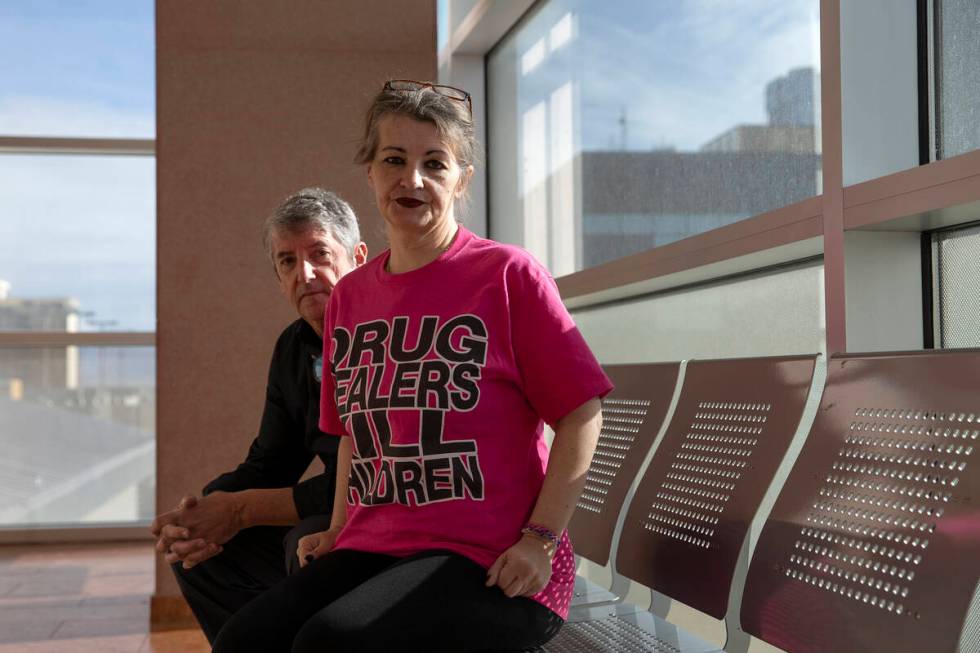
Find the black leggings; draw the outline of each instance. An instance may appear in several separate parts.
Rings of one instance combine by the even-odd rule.
[[[443,551],[428,551],[405,558],[348,550],[337,550],[313,562],[248,603],[225,624],[214,644],[213,653],[241,653],[250,651],[306,653],[437,652],[516,651],[541,645],[556,634],[563,621],[552,611],[527,597],[508,598],[498,587],[485,588],[486,572],[481,566],[460,555]]]

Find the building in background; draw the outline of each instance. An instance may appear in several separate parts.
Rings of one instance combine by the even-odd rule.
[[[677,151],[672,148],[652,151],[585,151],[580,153],[582,216],[581,268],[586,268],[724,226],[785,204],[787,198],[805,198],[820,194],[821,158],[816,130],[817,118],[815,97],[820,76],[811,68],[798,68],[768,83],[764,94],[769,122],[763,125],[739,124],[709,140],[697,151]],[[766,171],[779,170],[779,184],[774,184]]]
[[[148,348],[55,346],[45,347],[13,347],[0,347],[0,432],[4,436],[5,458],[0,476],[0,524],[67,523],[78,521],[135,521],[153,513],[154,349]],[[41,299],[12,297],[10,283],[0,280],[0,331],[78,333],[85,314],[74,298]]]

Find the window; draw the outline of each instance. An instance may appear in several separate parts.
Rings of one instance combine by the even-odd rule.
[[[153,3],[102,0],[77,4],[41,0],[0,6],[0,174],[0,426],[6,451],[0,467],[0,527],[140,522],[152,518],[155,480],[155,212]]]
[[[0,4],[0,126],[0,135],[154,138],[154,52],[153,3],[149,1],[97,0],[81,3],[69,3],[52,0],[22,0]]]
[[[944,348],[980,347],[980,224],[967,227],[939,232],[933,235],[933,254],[935,275],[933,320],[936,346]]]
[[[936,0],[934,5],[935,61],[936,92],[938,105],[936,124],[937,158],[946,158],[980,148],[980,106],[977,101],[977,90],[980,86],[980,42],[977,31],[980,26],[980,4],[973,0]]]
[[[32,302],[47,316],[42,319],[28,319],[25,307],[19,319],[0,317],[0,328],[7,330],[111,331],[153,331],[155,327],[155,225],[155,163],[153,157],[37,155],[10,155],[0,157],[0,278],[6,282],[8,301]],[[55,305],[62,306],[65,314],[60,320],[49,317]]]
[[[494,239],[521,244],[537,255],[557,276],[690,236],[820,194],[819,36],[818,1],[805,0],[749,5],[628,1],[602,4],[583,0],[551,0],[540,4],[487,57],[490,230]]]

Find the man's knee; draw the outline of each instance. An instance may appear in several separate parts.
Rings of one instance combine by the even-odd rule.
[[[185,569],[182,562],[179,561],[170,565],[172,571],[182,592],[186,595],[186,588],[198,585],[198,578],[201,572],[195,573],[195,568]]]

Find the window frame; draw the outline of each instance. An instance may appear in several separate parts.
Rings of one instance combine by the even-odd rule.
[[[823,192],[815,197],[749,218],[743,221],[557,278],[562,297],[570,308],[640,295],[653,289],[665,289],[699,281],[706,282],[731,273],[822,254],[825,278],[824,294],[828,353],[848,352],[844,242],[846,231],[887,230],[924,232],[965,221],[980,208],[980,151],[973,151],[853,185],[844,184],[841,73],[841,0],[819,0]],[[481,112],[485,116],[486,79],[485,60],[489,53],[536,3],[523,0],[504,10],[491,0],[449,0],[450,24],[456,26],[439,55],[440,82],[481,90]],[[931,103],[932,73],[919,70],[919,95]],[[926,133],[932,133],[931,117],[919,116]],[[474,207],[487,223],[488,202]],[[920,29],[920,37],[914,48],[932,47]],[[486,125],[478,118],[478,136],[486,143]],[[482,57],[484,66],[474,71],[473,58]],[[920,4],[920,21],[931,17]],[[485,194],[486,171],[478,180]],[[454,9],[464,16],[453,16]],[[931,68],[931,57],[924,67]]]
[[[45,137],[0,136],[0,156],[8,154],[128,156],[156,156],[156,139]],[[18,544],[64,542],[87,542],[117,540],[150,540],[148,529],[149,521],[138,520],[103,524],[57,524],[0,526],[0,544]],[[44,348],[77,346],[102,347],[156,347],[156,331],[84,332],[54,331],[0,331],[0,348]]]

